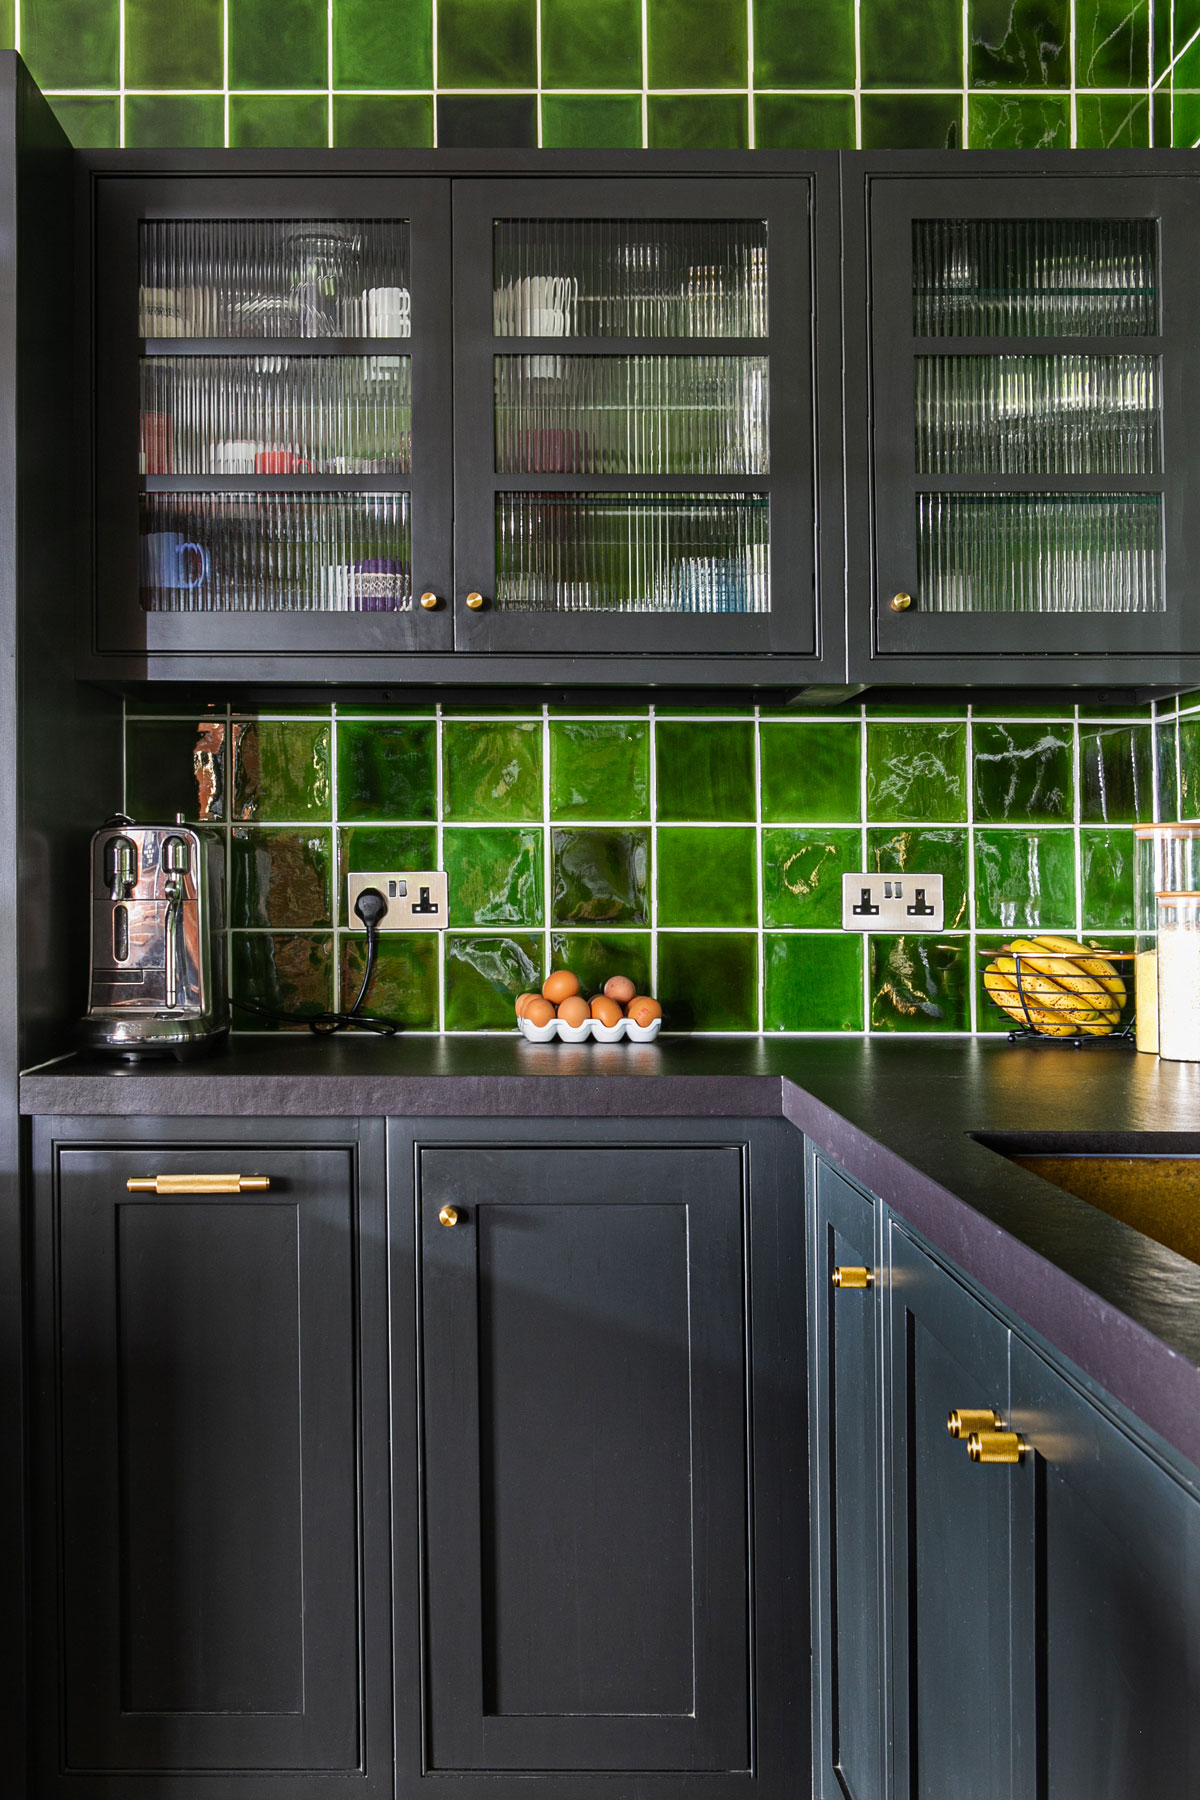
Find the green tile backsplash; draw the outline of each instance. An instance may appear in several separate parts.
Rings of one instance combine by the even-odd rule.
[[[362,977],[362,936],[346,931],[345,876],[350,869],[445,867],[450,880],[449,932],[387,938],[368,1004],[419,1031],[511,1030],[511,999],[565,961],[590,988],[620,969],[663,999],[668,1029],[725,1032],[969,1032],[998,1028],[977,980],[978,952],[1014,932],[1097,933],[1120,948],[1132,930],[1132,822],[1200,813],[1200,693],[1130,711],[980,696],[980,700],[895,694],[842,705],[830,713],[776,709],[571,711],[487,697],[494,709],[334,706],[253,716],[221,707],[157,717],[144,700],[126,716],[126,808],[136,815],[206,820],[227,835],[233,995],[271,1010],[317,1011],[353,1000]],[[843,872],[939,871],[945,880],[946,928],[935,936],[860,936],[839,931]],[[274,1028],[239,1013],[237,1028]]]
[[[1200,136],[1200,21],[1193,0],[965,0],[611,0],[25,0],[18,6],[0,3],[0,41],[21,50],[77,145],[240,146],[850,147],[1102,147],[1194,144]]]

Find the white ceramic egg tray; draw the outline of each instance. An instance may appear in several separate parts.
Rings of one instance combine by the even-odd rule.
[[[591,1039],[603,1043],[613,1043],[628,1038],[629,1041],[643,1043],[652,1041],[658,1034],[662,1025],[661,1016],[647,1026],[642,1026],[629,1019],[623,1018],[614,1026],[605,1026],[595,1019],[585,1020],[580,1026],[572,1027],[557,1018],[540,1027],[535,1027],[523,1018],[517,1021],[518,1029],[528,1042],[541,1044],[557,1039],[570,1043],[579,1043]]]

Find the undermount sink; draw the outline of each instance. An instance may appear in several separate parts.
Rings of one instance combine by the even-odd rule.
[[[1019,1141],[979,1133],[979,1141],[1021,1167],[1116,1218],[1200,1265],[1200,1142],[1187,1150],[1103,1148],[1091,1149],[1045,1139]]]

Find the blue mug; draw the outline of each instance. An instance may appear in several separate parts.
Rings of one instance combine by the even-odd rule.
[[[144,589],[196,590],[210,577],[211,569],[209,553],[203,546],[185,539],[179,532],[161,531],[145,535],[139,539],[139,586]]]

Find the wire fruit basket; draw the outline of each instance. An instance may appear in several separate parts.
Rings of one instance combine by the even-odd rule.
[[[990,999],[1015,1025],[1009,1033],[1009,1042],[1054,1041],[1078,1048],[1107,1037],[1132,1042],[1133,952],[1114,951],[1055,936],[1043,935],[1033,938],[1015,940],[997,950],[981,950],[978,954],[988,959],[983,971],[983,985]]]

